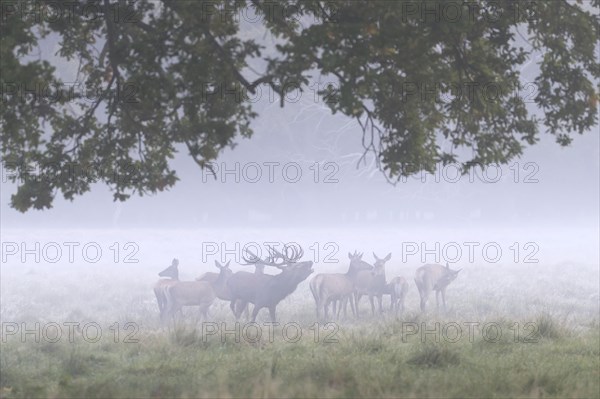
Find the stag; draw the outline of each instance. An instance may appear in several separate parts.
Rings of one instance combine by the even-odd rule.
[[[391,252],[386,257],[381,259],[373,252],[376,261],[373,266],[373,271],[364,270],[359,272],[356,277],[355,290],[355,303],[357,318],[359,314],[359,303],[362,296],[366,294],[369,298],[373,316],[375,313],[374,298],[378,298],[379,312],[383,314],[382,301],[382,297],[386,290],[386,286],[385,263],[391,259]]]
[[[439,309],[439,294],[441,293],[444,310],[446,310],[445,292],[447,287],[458,275],[458,273],[463,269],[451,270],[447,262],[445,267],[438,264],[427,264],[418,268],[415,274],[415,282],[419,291],[420,297],[420,303],[421,311],[424,313],[429,296],[432,291],[436,291],[436,304]]]
[[[179,262],[177,259],[173,259],[172,264],[164,270],[159,273],[159,277],[168,277],[160,279],[154,286],[154,291],[157,301],[160,315],[161,319],[163,318],[167,305],[166,289],[171,286],[177,283],[179,280],[178,266]]]
[[[372,266],[362,260],[362,254],[358,254],[355,250],[354,254],[348,253],[350,264],[347,273],[336,273],[318,274],[310,281],[310,288],[316,303],[316,308],[317,318],[321,318],[321,309],[326,320],[328,317],[328,309],[330,304],[333,304],[333,313],[336,314],[336,302],[341,302],[337,313],[338,318],[343,305],[344,311],[344,316],[346,316],[347,302],[350,302],[352,312],[356,315],[354,304],[352,297],[355,287],[355,280],[358,273],[365,270],[372,271]]]
[[[298,285],[307,278],[313,271],[313,261],[297,262],[303,255],[302,247],[299,251],[292,247],[292,256],[283,255],[271,247],[268,259],[261,260],[255,255],[248,251],[244,258],[248,264],[257,263],[278,268],[282,272],[276,275],[259,274],[240,271],[236,273],[228,280],[227,284],[232,294],[231,308],[238,320],[241,314],[239,306],[237,310],[233,303],[239,300],[244,307],[249,303],[255,304],[250,321],[254,322],[261,308],[268,308],[271,320],[275,323],[276,317],[276,307],[281,301],[295,291]],[[277,258],[282,260],[277,262]]]

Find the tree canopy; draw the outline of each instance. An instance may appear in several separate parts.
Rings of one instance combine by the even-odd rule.
[[[292,91],[305,89],[315,75],[331,76],[333,84],[319,89],[332,113],[341,112],[361,123],[365,153],[373,152],[384,175],[391,181],[425,170],[433,171],[438,163],[460,162],[464,170],[492,163],[506,163],[522,154],[524,148],[537,142],[541,133],[554,135],[559,145],[568,146],[574,137],[596,125],[600,70],[597,55],[600,1],[354,1],[206,1],[110,0],[17,2],[2,0],[0,64],[2,92],[1,125],[1,153],[8,177],[19,184],[10,205],[21,211],[49,208],[59,191],[69,200],[89,190],[93,181],[101,181],[113,190],[115,200],[125,200],[133,194],[157,193],[174,185],[179,178],[168,162],[182,145],[200,167],[208,167],[225,148],[234,146],[241,137],[252,137],[252,119],[257,116],[250,98],[263,86],[284,97]],[[37,46],[45,40],[58,40],[60,60],[77,63],[77,87],[62,82],[53,61],[35,56]],[[521,70],[533,52],[541,53],[532,96],[524,95]],[[245,34],[249,24],[259,24],[276,39],[273,48]],[[43,165],[47,173],[41,178],[32,178],[28,165]]]

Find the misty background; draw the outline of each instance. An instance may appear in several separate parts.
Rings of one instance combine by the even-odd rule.
[[[0,213],[3,242],[13,235],[28,237],[34,231],[61,229],[106,229],[114,231],[137,229],[203,231],[214,236],[216,229],[243,230],[256,236],[272,229],[302,233],[308,237],[331,236],[333,231],[354,231],[358,245],[371,248],[384,241],[450,239],[460,237],[471,240],[487,238],[497,240],[547,242],[545,254],[550,258],[571,257],[594,263],[598,262],[600,183],[600,146],[598,129],[576,137],[570,147],[561,147],[540,127],[540,143],[524,150],[522,157],[498,168],[491,166],[457,178],[455,167],[448,167],[435,176],[424,172],[391,185],[377,168],[370,152],[363,160],[362,130],[356,121],[339,114],[333,115],[317,91],[334,81],[328,77],[314,75],[306,91],[288,96],[284,108],[280,107],[279,97],[263,84],[253,100],[258,117],[251,123],[255,134],[249,139],[239,138],[235,148],[226,150],[216,161],[216,178],[196,165],[183,147],[172,162],[180,180],[174,188],[156,195],[132,196],[127,202],[114,202],[109,188],[100,183],[93,184],[91,191],[70,201],[63,200],[59,192],[52,209],[22,214],[8,206],[16,187],[5,178],[8,172],[3,163],[0,202]],[[31,57],[44,57],[58,67],[58,74],[66,82],[74,81],[78,62],[68,62],[56,56],[59,46],[57,37],[50,35]],[[246,23],[241,35],[259,38],[268,48],[276,42],[259,26]],[[539,54],[533,54],[522,70],[523,83],[532,82],[538,71],[536,64]],[[258,61],[243,73],[252,76],[262,68]],[[269,162],[273,167],[272,183],[269,178]],[[345,239],[350,251],[353,245]],[[259,165],[261,176],[255,174]]]

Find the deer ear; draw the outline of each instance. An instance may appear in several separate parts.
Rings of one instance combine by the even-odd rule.
[[[458,274],[462,269],[463,268],[457,270],[456,269],[455,274]]]
[[[352,255],[349,251],[348,253],[348,258],[351,259],[352,259]]]
[[[172,266],[176,266],[177,267],[179,263],[178,259],[174,258],[172,262]]]
[[[450,269],[449,264],[450,263],[446,262],[446,268],[449,269]]]
[[[222,268],[222,266],[216,259],[215,261],[215,266],[220,269]]]
[[[385,259],[383,260],[388,261],[391,259],[391,254],[392,256],[391,251],[385,258]]]
[[[229,267],[230,261],[228,261],[225,266],[227,269],[228,265]]]
[[[376,260],[380,260],[374,252],[373,251],[373,255]]]

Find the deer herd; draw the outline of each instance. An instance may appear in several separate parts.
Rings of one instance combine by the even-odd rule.
[[[179,263],[177,259],[173,259],[172,264],[159,273],[160,278],[153,288],[158,304],[161,320],[172,318],[185,306],[197,306],[203,319],[208,318],[208,310],[216,298],[230,303],[230,307],[237,321],[243,314],[254,323],[261,309],[268,308],[271,321],[276,321],[276,307],[281,301],[294,292],[299,284],[305,280],[314,272],[312,261],[300,261],[303,255],[303,249],[292,248],[284,254],[270,247],[268,256],[263,259],[246,250],[243,265],[254,266],[254,272],[244,271],[233,272],[229,267],[229,261],[224,265],[215,260],[219,272],[208,272],[192,281],[180,281],[178,267]],[[371,265],[362,259],[362,253],[348,253],[350,262],[346,273],[323,273],[315,275],[310,281],[309,285],[316,304],[316,315],[319,320],[329,320],[329,311],[331,307],[332,315],[339,319],[342,309],[346,318],[348,303],[353,315],[358,318],[360,301],[363,296],[368,296],[372,314],[376,315],[375,300],[377,298],[377,312],[383,313],[383,296],[390,295],[390,310],[397,314],[405,311],[405,300],[409,287],[408,280],[401,276],[395,277],[388,281],[386,277],[385,265],[391,258],[391,253],[381,259],[374,253],[375,262]],[[443,309],[446,309],[445,291],[447,287],[458,275],[461,269],[453,270],[447,265],[427,264],[418,268],[414,278],[420,297],[420,308],[423,313],[430,295],[435,290],[437,307],[441,293]],[[263,273],[267,266],[279,269],[281,273],[273,275]],[[254,305],[250,316],[249,304]]]

